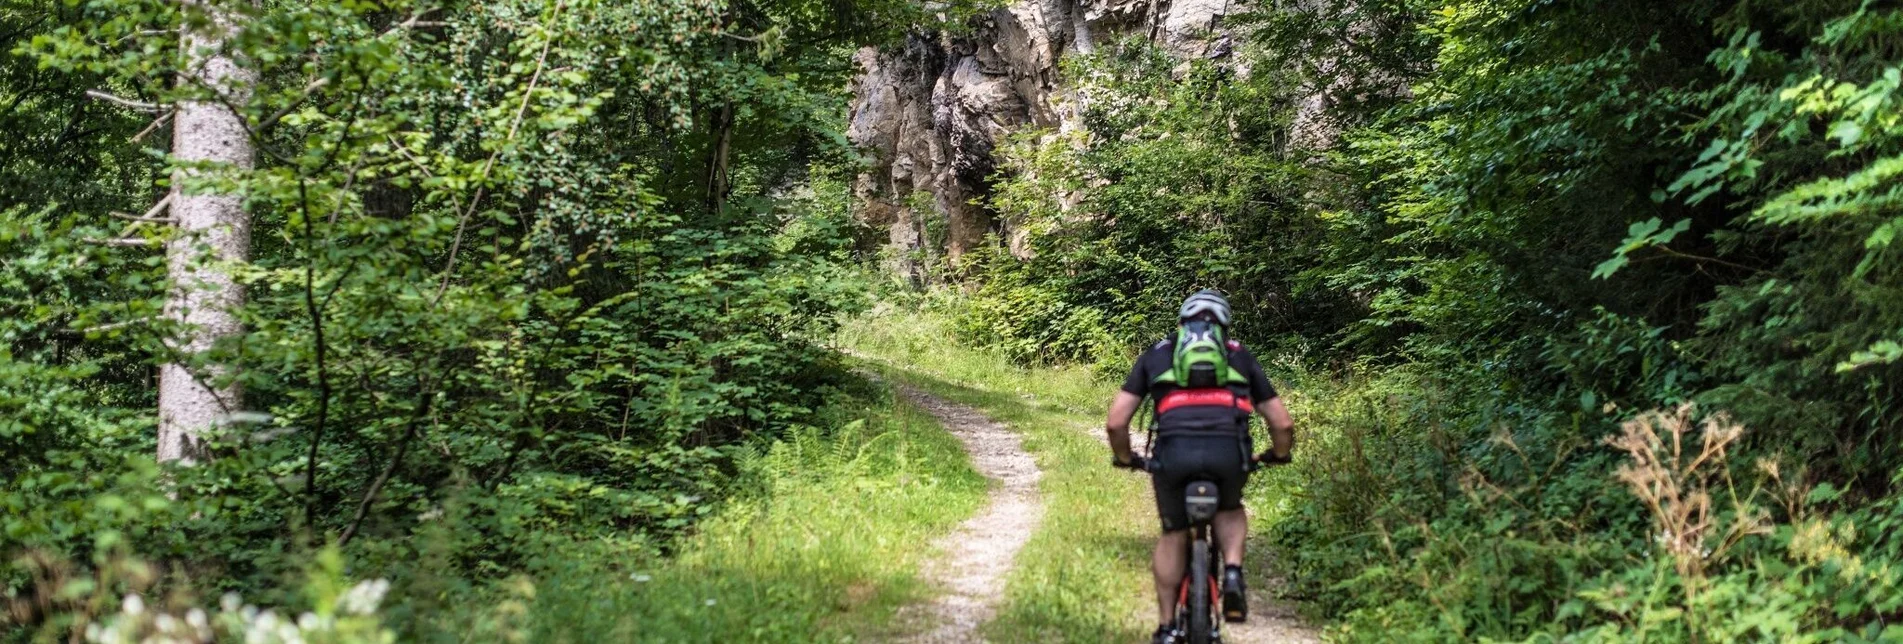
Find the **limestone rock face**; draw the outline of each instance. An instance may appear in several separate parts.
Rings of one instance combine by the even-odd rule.
[[[987,194],[996,165],[993,154],[1013,133],[1028,127],[1068,130],[1078,127],[1076,108],[1059,81],[1058,64],[1064,56],[1089,52],[1108,39],[1139,33],[1185,58],[1227,55],[1227,40],[1217,35],[1222,16],[1242,10],[1239,0],[1013,0],[1009,5],[975,18],[970,30],[954,37],[947,32],[915,32],[897,47],[861,49],[854,57],[859,68],[847,137],[871,159],[871,167],[857,178],[855,189],[864,221],[888,231],[896,271],[918,284],[925,280],[920,261],[945,256],[954,258],[976,247],[987,233],[1011,233],[979,203]],[[1015,253],[1023,244],[1010,244]]]

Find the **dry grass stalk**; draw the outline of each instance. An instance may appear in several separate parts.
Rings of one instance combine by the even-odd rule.
[[[1607,444],[1625,451],[1632,460],[1618,468],[1617,475],[1648,508],[1658,528],[1657,542],[1670,554],[1684,585],[1687,615],[1694,615],[1698,592],[1706,576],[1707,563],[1720,557],[1728,548],[1747,535],[1768,532],[1765,514],[1747,505],[1752,494],[1741,500],[1731,493],[1734,517],[1715,550],[1707,544],[1714,533],[1713,491],[1721,486],[1727,494],[1735,491],[1727,468],[1728,448],[1741,437],[1745,429],[1721,413],[1708,416],[1700,423],[1695,421],[1696,408],[1688,403],[1670,411],[1650,411],[1622,424],[1623,432],[1606,440]],[[1697,437],[1688,437],[1697,427]]]

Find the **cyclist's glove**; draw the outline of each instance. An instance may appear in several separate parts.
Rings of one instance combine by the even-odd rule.
[[[1288,464],[1292,462],[1292,455],[1279,457],[1274,454],[1272,450],[1261,453],[1257,456],[1255,461],[1263,465],[1275,465]]]

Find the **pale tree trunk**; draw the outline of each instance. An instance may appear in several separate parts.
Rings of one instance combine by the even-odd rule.
[[[250,222],[240,195],[209,193],[184,186],[198,171],[182,170],[174,175],[170,208],[178,230],[167,246],[168,275],[172,285],[165,304],[165,316],[182,324],[182,335],[171,347],[181,361],[163,365],[160,372],[158,457],[162,462],[200,458],[201,434],[240,408],[242,392],[238,385],[225,383],[226,370],[215,364],[194,369],[186,362],[210,349],[217,341],[243,333],[236,311],[245,301],[244,289],[227,271],[233,263],[244,261],[249,251]],[[226,106],[246,104],[257,81],[256,72],[242,67],[224,48],[231,38],[235,13],[215,0],[179,0],[188,12],[200,10],[211,19],[199,29],[187,28],[182,37],[185,65],[178,81],[182,87],[213,90],[224,100],[180,101],[174,123],[173,156],[182,163],[217,163],[240,169],[254,168],[254,150],[241,116]]]

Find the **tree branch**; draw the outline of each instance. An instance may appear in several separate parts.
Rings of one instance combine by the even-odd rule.
[[[314,357],[319,393],[317,414],[311,437],[305,468],[305,511],[307,524],[316,526],[317,499],[316,464],[329,420],[330,404],[334,391],[328,372],[328,345],[326,340],[324,311],[331,298],[343,284],[343,276],[339,276],[320,306],[316,296],[315,279],[317,256],[315,249],[315,235],[306,178],[300,173],[298,191],[301,213],[304,251],[306,256],[304,283],[304,298],[306,310],[312,324]],[[338,141],[319,163],[318,168],[330,167],[345,147],[364,103],[359,97],[353,101]],[[350,167],[347,179],[333,204],[327,225],[335,222],[335,215],[347,193],[353,188],[360,161]],[[305,96],[328,81],[319,80],[306,89]]]
[[[173,193],[169,192],[162,198],[141,215],[134,215],[115,211],[108,214],[113,217],[137,222],[158,223],[173,223],[177,219],[168,217],[159,217],[158,213],[165,210],[170,204]]]
[[[102,324],[84,328],[78,330],[82,334],[86,334],[103,333],[109,331],[125,328],[149,322],[158,318],[155,316],[146,316],[138,318],[115,323]]]
[[[1764,269],[1750,266],[1712,257],[1708,257],[1677,251],[1667,246],[1660,245],[1652,247],[1666,255],[1699,263],[1709,263],[1741,270],[1753,273],[1764,273]]]
[[[149,125],[138,133],[131,137],[130,141],[136,143],[141,142],[143,138],[151,134],[156,131],[172,118],[176,113],[176,109],[169,109],[160,116]]]
[[[91,238],[81,238],[82,243],[115,247],[150,247],[162,245],[162,240],[142,238],[117,238],[113,239]]]
[[[350,523],[337,541],[338,546],[346,545],[358,532],[377,496],[404,458],[422,423],[428,416],[435,396],[425,384],[419,388],[423,396],[417,411],[412,417],[407,425],[405,433],[398,445],[395,453],[363,495]]]
[[[116,46],[134,38],[157,36],[161,36],[178,33],[180,29],[174,28],[172,29],[151,29],[135,31],[114,41],[113,44]]]
[[[484,185],[499,156],[517,136],[535,89],[544,70],[548,54],[553,42],[545,32],[544,46],[538,55],[536,66],[506,137],[485,162],[476,182],[478,186],[476,193],[461,215],[445,265],[443,279],[431,304],[439,302],[446,292],[453,276],[452,272],[469,217],[479,205],[485,189]],[[555,11],[558,15],[566,3],[558,3]]]
[[[260,133],[268,132],[300,105],[307,100],[318,90],[331,84],[329,78],[320,77],[309,82],[301,92],[298,98],[289,102],[279,110],[268,117],[260,121],[256,129]]]
[[[166,105],[136,101],[120,97],[98,90],[86,90],[85,95],[96,100],[115,104],[132,110],[153,113],[158,113],[170,109],[170,106]]]
[[[305,509],[307,524],[316,526],[316,497],[315,470],[320,448],[327,425],[332,388],[327,369],[327,348],[323,311],[318,305],[315,293],[314,278],[316,259],[314,251],[314,233],[309,206],[307,183],[300,180],[298,187],[299,197],[303,210],[303,228],[306,257],[304,292],[305,306],[312,325],[314,356],[318,385],[318,407],[305,467]]]

